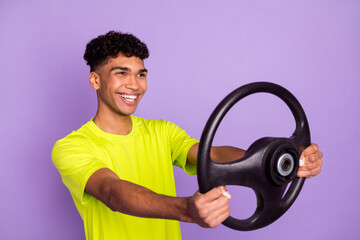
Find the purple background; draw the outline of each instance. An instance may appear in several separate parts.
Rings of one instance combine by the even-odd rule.
[[[89,70],[82,58],[86,43],[91,39],[112,29],[133,33],[148,44],[152,56],[144,62],[149,70],[148,84],[149,90],[135,115],[147,118],[166,119],[178,124],[194,137],[199,138],[210,113],[221,99],[232,90],[246,83],[256,81],[271,81],[287,87],[301,102],[308,116],[313,141],[319,144],[325,155],[322,173],[314,179],[308,180],[293,207],[280,219],[266,228],[250,232],[239,232],[220,226],[215,229],[203,229],[194,224],[182,223],[183,239],[308,239],[358,239],[360,235],[358,219],[360,190],[358,173],[360,166],[358,153],[360,128],[359,98],[360,80],[360,1],[353,0],[321,1],[141,1],[51,1],[1,0],[0,5],[0,67],[1,71],[0,106],[0,151],[1,157],[0,180],[0,239],[84,239],[82,222],[68,193],[49,157],[54,142],[81,126],[96,113],[96,95],[87,82]],[[295,127],[290,111],[274,96],[257,94],[242,101],[232,109],[220,126],[213,144],[218,145],[228,144],[246,148],[256,139],[263,136],[289,136]],[[236,217],[248,217],[255,208],[255,197],[251,190],[238,187],[229,187],[232,196],[232,215]],[[191,177],[175,169],[178,196],[192,195],[197,189],[196,177]]]

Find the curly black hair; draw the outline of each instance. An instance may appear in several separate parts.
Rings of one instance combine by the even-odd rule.
[[[145,43],[141,42],[138,38],[130,34],[121,33],[121,32],[110,31],[104,35],[100,35],[96,38],[92,39],[87,45],[84,55],[84,59],[90,67],[90,72],[95,71],[97,67],[98,67],[106,63],[111,57],[116,58],[118,55],[120,53],[127,57],[136,56],[143,60],[149,57],[149,52],[147,47]]]

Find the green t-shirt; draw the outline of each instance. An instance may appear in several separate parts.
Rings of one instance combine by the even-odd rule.
[[[127,135],[118,135],[105,132],[98,128],[92,120],[56,143],[52,152],[52,161],[60,173],[63,182],[67,187],[83,220],[87,239],[171,239],[181,239],[180,226],[178,221],[135,217],[118,212],[114,212],[101,202],[84,191],[87,180],[97,169],[108,168],[117,174],[120,178],[145,187],[157,193],[176,197],[175,185],[173,171],[173,165],[181,167],[189,174],[196,174],[196,167],[186,162],[189,149],[198,141],[192,138],[183,130],[173,123],[162,120],[147,120],[132,116],[132,131]]]

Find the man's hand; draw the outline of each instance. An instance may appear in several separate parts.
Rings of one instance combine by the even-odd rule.
[[[299,177],[303,177],[310,178],[315,176],[320,173],[322,164],[324,162],[320,159],[323,157],[323,154],[319,149],[318,145],[314,144],[311,144],[310,146],[303,151],[300,157],[300,161],[299,165],[300,165],[297,175]]]
[[[193,222],[203,227],[209,228],[213,228],[221,224],[225,219],[229,217],[230,213],[230,208],[228,202],[231,197],[224,186],[220,186],[215,188],[204,194],[201,194],[198,190],[190,199],[188,205],[188,214]]]

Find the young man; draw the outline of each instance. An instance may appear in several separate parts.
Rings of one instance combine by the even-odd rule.
[[[149,55],[146,45],[134,36],[111,31],[105,35],[101,35],[88,43],[84,57],[90,67],[89,83],[97,93],[98,107],[96,115],[90,121],[55,144],[52,154],[52,159],[70,193],[83,220],[87,239],[181,239],[179,221],[192,222],[204,227],[216,227],[229,216],[230,210],[228,202],[230,197],[224,186],[215,188],[205,194],[196,193],[190,197],[176,197],[172,165],[180,166],[189,174],[196,174],[196,160],[199,141],[193,139],[175,124],[161,120],[146,120],[132,115],[147,89],[147,71],[143,62]],[[298,172],[298,177],[311,177],[320,173],[322,162],[322,154],[313,143],[304,151],[301,160],[302,164]],[[212,159],[219,162],[240,159],[246,151],[233,147],[212,147],[211,152]]]

